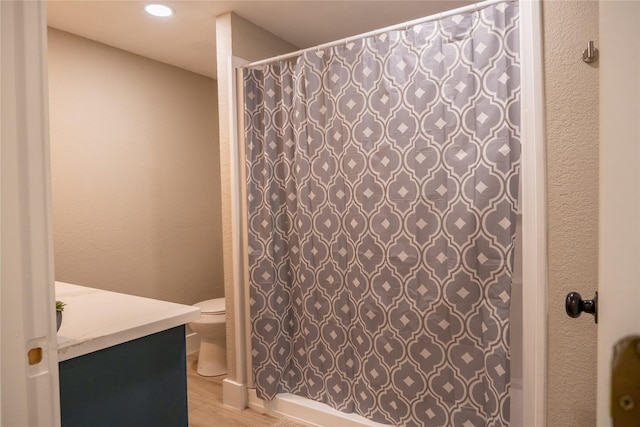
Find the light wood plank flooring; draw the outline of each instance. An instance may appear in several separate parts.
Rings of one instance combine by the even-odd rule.
[[[203,377],[196,374],[197,354],[190,354],[187,358],[187,376],[189,423],[189,427],[308,427],[307,425],[261,413],[255,410],[248,408],[242,411],[222,405],[222,382],[226,376],[212,377]]]

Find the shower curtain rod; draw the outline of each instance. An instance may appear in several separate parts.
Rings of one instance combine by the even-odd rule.
[[[290,59],[310,51],[319,50],[343,44],[347,44],[350,42],[373,36],[386,32],[403,29],[415,25],[435,20],[449,17],[458,14],[465,13],[482,9],[493,4],[514,0],[486,0],[480,2],[424,17],[364,33],[354,36],[348,37],[308,48],[303,49],[293,52],[261,60],[246,64],[239,68],[243,69],[263,65],[282,60]]]

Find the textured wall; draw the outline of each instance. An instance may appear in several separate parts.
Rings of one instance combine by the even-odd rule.
[[[211,79],[56,30],[49,29],[49,72],[55,267],[57,280],[153,298],[189,304],[205,299],[223,296],[223,290],[218,143],[217,138],[217,103],[216,82]]]
[[[544,1],[543,5],[548,187],[548,264],[549,268],[548,333],[548,426],[581,427],[595,426],[596,391],[594,377],[596,369],[596,326],[591,315],[584,315],[577,319],[571,319],[564,313],[564,300],[567,293],[575,289],[585,298],[591,298],[597,289],[598,237],[598,64],[588,65],[580,59],[588,40],[598,41],[598,3],[594,1]]]
[[[235,322],[235,307],[234,282],[232,232],[232,194],[233,188],[232,180],[231,129],[234,124],[230,109],[232,104],[230,61],[232,56],[251,61],[267,58],[280,54],[296,50],[297,48],[252,23],[233,13],[229,13],[216,18],[217,67],[219,87],[220,158],[222,198],[221,202],[224,252],[224,273],[227,322],[227,356],[228,378],[235,381],[243,382],[245,378],[238,378],[237,374],[236,351],[236,342],[237,330]]]

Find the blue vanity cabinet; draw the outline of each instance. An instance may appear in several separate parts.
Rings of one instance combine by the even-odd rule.
[[[183,325],[59,362],[61,414],[62,427],[188,427],[188,417],[186,371],[185,326]]]

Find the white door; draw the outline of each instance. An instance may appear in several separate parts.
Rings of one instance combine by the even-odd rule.
[[[0,365],[0,425],[5,427],[22,426],[60,426],[55,312],[52,260],[50,192],[49,177],[46,53],[46,17],[44,5],[41,1],[0,1],[0,228],[0,312],[1,318]]]
[[[640,1],[600,1],[600,141],[599,294],[598,355],[597,426],[604,427],[612,425],[609,414],[611,358],[614,344],[623,337],[633,334],[640,335],[640,25]],[[635,411],[640,411],[640,402],[635,402]]]

